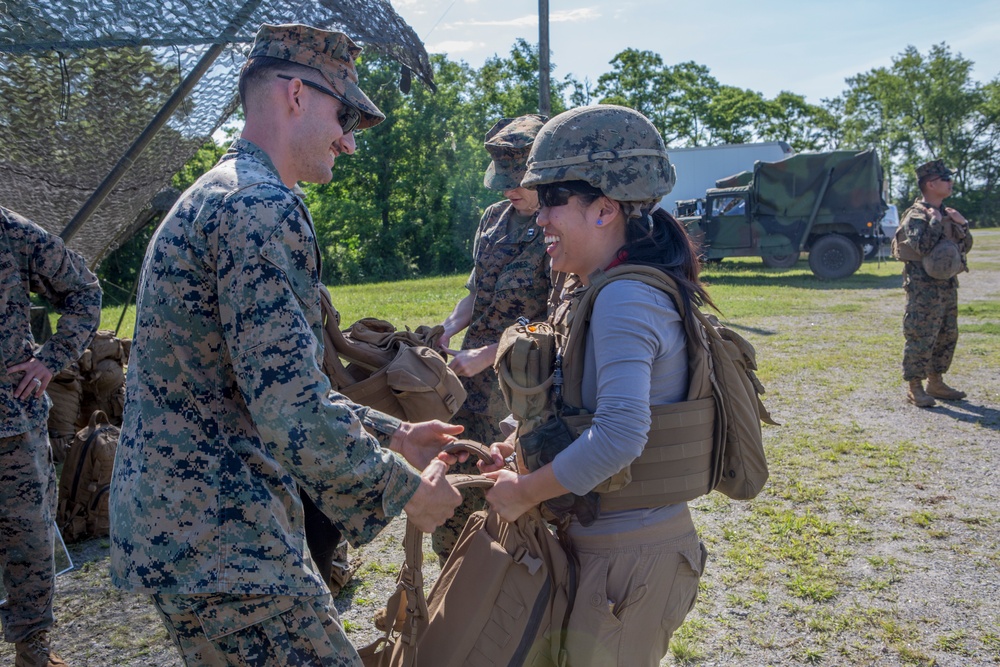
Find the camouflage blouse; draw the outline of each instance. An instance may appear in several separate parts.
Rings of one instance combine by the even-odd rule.
[[[55,374],[78,359],[89,344],[100,322],[102,295],[98,281],[81,256],[65,247],[61,239],[12,211],[0,207],[0,337],[0,438],[25,433],[46,423],[48,409],[48,395],[21,400],[12,395],[22,378],[22,374],[8,374],[6,368],[30,359],[35,345],[30,326],[31,293],[38,294],[47,300],[60,315],[57,332],[33,355]]]
[[[142,268],[123,427],[110,495],[112,578],[117,585],[136,591],[185,594],[215,592],[312,596],[327,590],[306,551],[299,484],[355,545],[371,539],[400,511],[419,486],[419,474],[395,453],[382,449],[365,426],[390,434],[399,423],[334,393],[320,368],[322,356],[319,258],[312,221],[302,200],[282,183],[269,157],[252,143],[239,139],[215,166],[183,195],[152,238]]]
[[[508,200],[492,204],[484,213],[478,228],[473,251],[475,265],[466,286],[475,296],[472,318],[462,344],[463,349],[477,348],[497,343],[504,330],[522,316],[531,321],[545,320],[550,287],[549,263],[541,230],[536,224],[536,215],[525,216],[517,213]],[[491,415],[498,422],[509,413],[498,389],[495,370],[488,368],[476,376],[462,379],[469,395],[463,407],[472,412]]]

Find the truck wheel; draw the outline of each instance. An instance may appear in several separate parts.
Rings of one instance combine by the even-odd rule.
[[[796,252],[792,253],[779,255],[765,255],[761,257],[764,265],[770,268],[791,268],[797,263],[800,257],[800,252]]]
[[[858,246],[845,236],[831,232],[819,238],[812,246],[809,253],[809,264],[812,271],[817,277],[827,280],[834,280],[851,276],[861,265],[861,252]]]

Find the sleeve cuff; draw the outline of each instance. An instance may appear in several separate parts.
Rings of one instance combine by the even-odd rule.
[[[382,505],[385,516],[390,517],[400,516],[404,507],[416,492],[421,482],[420,474],[398,455],[393,454],[397,460],[398,464],[391,473],[385,485],[382,496]]]

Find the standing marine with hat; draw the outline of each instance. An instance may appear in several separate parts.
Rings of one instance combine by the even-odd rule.
[[[482,216],[473,245],[474,267],[465,286],[469,291],[443,323],[445,330],[439,345],[454,356],[449,365],[463,380],[468,396],[453,422],[465,426],[463,437],[489,444],[503,439],[499,424],[509,413],[498,387],[493,365],[499,340],[504,330],[522,317],[530,321],[544,320],[551,286],[548,261],[542,236],[536,222],[538,207],[537,193],[520,186],[534,138],[547,120],[544,116],[533,114],[501,119],[487,132],[484,146],[492,159],[483,178],[485,187],[503,193],[505,199],[488,207]],[[464,501],[453,517],[432,535],[432,546],[443,562],[451,551],[470,514],[484,506],[482,489],[463,490]],[[447,350],[451,336],[467,328],[460,350]],[[458,467],[464,472],[476,472],[471,462]]]
[[[908,385],[907,400],[918,407],[933,407],[936,403],[934,399],[957,400],[964,398],[966,394],[947,385],[941,376],[949,370],[958,338],[957,313],[958,273],[968,270],[966,256],[973,243],[967,220],[955,209],[943,206],[943,201],[952,194],[954,171],[947,168],[942,160],[936,160],[917,166],[916,173],[921,195],[905,213],[893,241],[893,255],[904,261],[903,286],[906,293],[906,305],[903,327],[905,340],[903,364],[903,376]],[[927,378],[926,390],[922,384]]]
[[[427,533],[449,517],[462,498],[443,476],[455,458],[437,454],[462,428],[435,421],[410,425],[356,404],[333,391],[323,371],[320,259],[310,213],[294,189],[298,181],[329,182],[336,157],[355,152],[354,131],[374,126],[385,117],[360,89],[354,62],[361,50],[345,34],[299,25],[261,26],[240,76],[239,88],[246,119],[242,133],[216,165],[183,194],[153,236],[142,267],[123,427],[110,494],[112,579],[120,588],[149,593],[186,665],[330,665],[360,667],[360,659],[343,631],[331,595],[306,548],[300,487],[355,545],[368,541],[405,509],[409,519]]]
[[[7,598],[0,610],[5,640],[16,644],[15,667],[55,667],[67,664],[50,649],[49,628],[53,627],[54,565],[54,520],[58,488],[48,435],[47,418],[51,403],[45,391],[54,375],[82,356],[100,322],[102,294],[97,278],[87,267],[82,257],[66,248],[61,239],[10,210],[0,207],[0,349],[2,357],[0,392],[0,562]],[[43,296],[60,314],[57,332],[38,349],[30,331],[31,292]]]

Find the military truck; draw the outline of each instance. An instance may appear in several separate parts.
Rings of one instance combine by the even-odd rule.
[[[716,181],[716,187],[707,191],[703,199],[677,201],[678,218],[686,227],[708,261],[737,256],[760,256],[766,266],[784,268],[794,266],[803,251],[809,253],[809,267],[820,279],[838,279],[852,275],[861,265],[866,244],[881,244],[882,229],[879,223],[887,208],[883,196],[883,173],[874,150],[799,154],[777,162],[756,162],[753,169]]]

